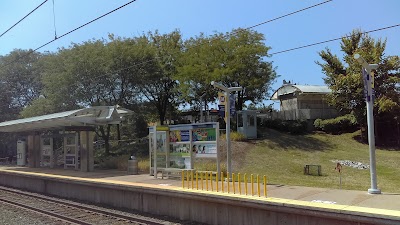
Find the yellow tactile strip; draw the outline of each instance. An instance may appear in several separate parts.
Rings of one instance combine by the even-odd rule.
[[[157,189],[188,193],[209,195],[224,197],[234,199],[246,199],[259,202],[271,203],[294,208],[313,208],[317,210],[362,216],[372,217],[396,220],[400,220],[400,211],[394,210],[381,209],[337,204],[328,204],[322,203],[288,199],[268,197],[269,198],[263,197],[244,195],[236,195],[231,193],[221,192],[216,192],[201,190],[189,189],[173,186],[166,186],[154,184],[126,182],[128,181],[109,180],[94,178],[88,178],[74,177],[59,175],[41,173],[35,172],[15,171],[0,168],[0,172],[32,176],[75,181],[80,181],[100,183],[104,184],[122,186]]]

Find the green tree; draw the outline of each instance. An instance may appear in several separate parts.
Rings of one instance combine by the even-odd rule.
[[[204,100],[211,101],[215,100],[216,94],[216,90],[209,84],[212,80],[223,83],[226,87],[239,86],[245,87],[238,94],[237,109],[242,110],[245,101],[250,101],[257,103],[263,100],[268,94],[271,85],[277,77],[275,70],[270,62],[265,61],[269,48],[264,44],[265,39],[263,34],[254,31],[243,29],[236,29],[231,32],[226,34],[218,33],[208,37],[202,34],[185,42],[185,50],[180,63],[179,73],[177,78],[181,84],[183,93],[187,96],[187,100],[193,104],[200,101],[202,95]]]
[[[323,72],[326,76],[324,79],[325,83],[331,88],[332,93],[328,95],[328,102],[344,114],[354,113],[358,122],[362,127],[366,127],[366,107],[364,93],[364,86],[361,71],[361,65],[352,57],[356,53],[360,54],[369,64],[375,63],[379,65],[378,69],[375,72],[375,101],[374,108],[375,118],[378,122],[388,118],[393,119],[400,114],[400,91],[399,87],[400,81],[400,63],[399,56],[386,56],[384,53],[386,45],[386,40],[382,41],[381,39],[375,40],[355,29],[349,36],[342,39],[341,46],[341,50],[344,56],[342,61],[328,49],[324,50],[319,53],[323,61],[316,63],[321,66]]]
[[[134,81],[138,86],[142,96],[157,109],[160,123],[163,124],[166,118],[167,113],[175,110],[179,104],[177,88],[178,83],[174,78],[177,72],[176,63],[181,53],[182,43],[181,35],[179,31],[175,31],[165,34],[159,34],[157,31],[153,33],[151,32],[141,38],[147,38],[148,44],[146,47],[148,50],[144,56],[144,61],[136,67],[137,73],[139,78]]]
[[[5,56],[0,57],[0,85],[2,86],[0,91],[2,95],[1,99],[2,103],[0,107],[3,110],[8,107],[14,115],[14,119],[22,109],[28,105],[35,99],[39,97],[42,89],[41,76],[43,67],[40,60],[44,56],[40,53],[34,52],[30,50],[23,50],[17,49]]]

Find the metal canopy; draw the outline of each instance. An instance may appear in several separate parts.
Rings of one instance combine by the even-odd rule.
[[[115,124],[119,124],[122,120],[122,116],[127,114],[131,114],[133,112],[127,109],[119,108],[112,106],[97,106],[95,107],[87,108],[63,112],[28,118],[9,121],[4,122],[0,123],[0,132],[19,132],[34,131],[50,129],[60,128],[68,126],[85,126],[96,125]]]

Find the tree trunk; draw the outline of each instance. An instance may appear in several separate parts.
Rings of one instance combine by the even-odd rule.
[[[120,124],[117,124],[117,134],[118,146],[120,143],[121,137],[120,128]]]
[[[111,155],[110,154],[110,145],[109,141],[110,133],[110,126],[112,125],[107,125],[107,129],[105,131],[104,126],[99,126],[99,128],[100,134],[98,134],[100,138],[104,140],[105,154],[107,156]]]

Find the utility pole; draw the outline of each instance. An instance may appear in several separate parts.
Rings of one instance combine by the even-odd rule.
[[[374,77],[373,70],[378,68],[378,64],[369,64],[363,59],[361,55],[355,53],[354,58],[363,66],[362,72],[364,81],[366,85],[364,90],[366,99],[367,115],[368,135],[369,148],[370,160],[370,166],[371,188],[367,190],[369,194],[381,194],[381,190],[377,188],[376,162],[375,149],[375,142],[374,125],[373,108],[374,98],[373,94],[374,82]]]

